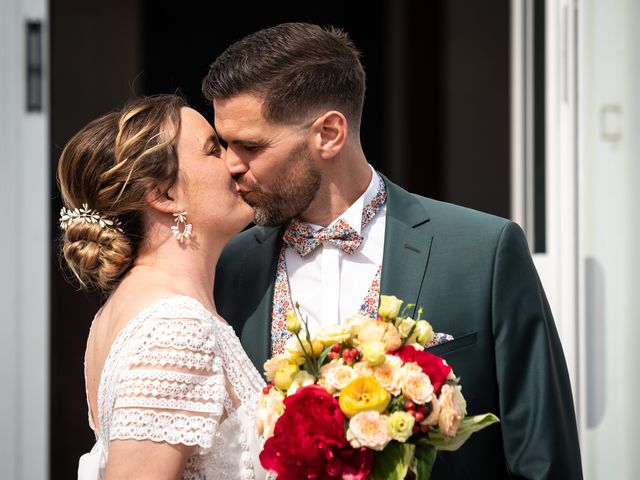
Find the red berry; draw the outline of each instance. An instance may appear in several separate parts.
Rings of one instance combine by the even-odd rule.
[[[351,351],[351,356],[354,358],[356,358],[359,354],[358,350],[356,348],[352,348]]]
[[[331,360],[335,360],[339,356],[337,352],[333,352],[333,351],[328,353],[328,358]]]
[[[345,361],[349,358],[350,358],[350,350],[348,349],[346,349],[342,351],[342,356]]]
[[[420,427],[416,425],[414,425],[413,430],[412,428],[413,433],[418,433],[420,431]]]
[[[418,424],[424,420],[424,414],[420,412],[416,412],[415,415],[415,419]]]
[[[404,404],[405,410],[410,411],[411,411],[415,408],[415,404],[411,401],[406,400]]]
[[[268,394],[273,385],[274,384],[269,384],[263,388],[263,394]]]
[[[333,345],[332,350],[333,352],[338,353],[340,352],[340,344],[337,344],[337,343]]]
[[[354,363],[354,359],[351,357],[350,357],[346,359],[346,363],[348,366],[352,366]]]
[[[422,432],[426,433],[427,432],[430,430],[430,426],[428,425],[422,425],[420,428]]]
[[[425,416],[428,414],[428,407],[426,406],[421,406],[418,411]]]

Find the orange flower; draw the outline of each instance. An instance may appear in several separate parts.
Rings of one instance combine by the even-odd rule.
[[[341,392],[339,398],[339,404],[342,411],[348,419],[359,412],[367,410],[374,410],[380,413],[385,411],[391,399],[389,392],[372,376],[363,376],[357,378],[348,384]]]

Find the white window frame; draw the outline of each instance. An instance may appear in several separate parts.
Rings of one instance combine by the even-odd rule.
[[[563,347],[573,390],[576,409],[580,415],[581,384],[579,380],[578,231],[577,145],[576,34],[575,14],[577,7],[575,0],[546,0],[545,9],[545,62],[546,76],[545,80],[546,194],[546,252],[532,254],[535,264],[546,292]],[[512,0],[511,109],[512,219],[522,226],[532,246],[534,238],[533,129],[533,0]]]

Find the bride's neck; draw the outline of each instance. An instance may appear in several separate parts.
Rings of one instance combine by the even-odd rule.
[[[213,298],[213,292],[215,277],[215,270],[217,262],[226,242],[219,239],[214,240],[192,237],[181,244],[172,236],[154,244],[143,246],[136,259],[130,275],[140,276],[175,292],[195,297],[209,308],[215,311],[215,304]]]

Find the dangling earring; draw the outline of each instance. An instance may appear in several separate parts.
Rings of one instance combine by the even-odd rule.
[[[173,214],[176,225],[172,226],[171,229],[172,233],[177,240],[181,243],[190,238],[192,233],[192,224],[187,223],[187,211],[182,211]]]

